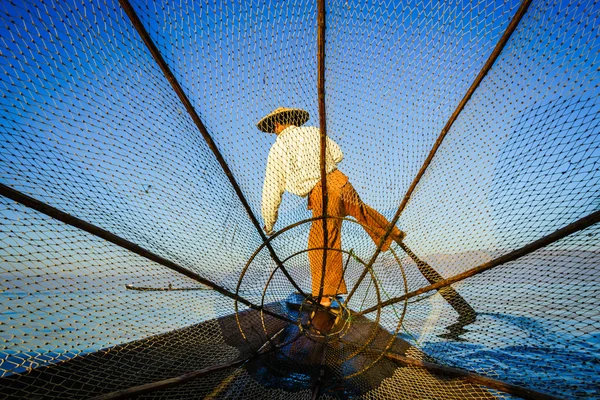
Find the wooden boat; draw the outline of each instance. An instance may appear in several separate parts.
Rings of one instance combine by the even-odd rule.
[[[600,398],[599,342],[600,236],[600,117],[598,3],[539,0],[411,1],[259,0],[255,1],[5,0],[0,7],[0,399],[128,398],[385,399]],[[310,216],[305,198],[281,194],[299,151],[316,148],[309,178],[298,179],[315,190],[321,182],[321,211]],[[322,305],[325,284],[309,252],[343,253],[343,271],[321,256],[322,277],[333,269],[348,285],[336,307]],[[291,132],[308,133],[280,157],[288,162],[273,174],[275,184],[263,185],[271,145]],[[349,177],[336,206],[329,210],[334,193],[325,182],[337,168]],[[297,110],[268,127],[264,115],[281,108]],[[270,205],[280,213],[273,233],[266,221],[274,217]],[[335,142],[344,156],[330,154]]]

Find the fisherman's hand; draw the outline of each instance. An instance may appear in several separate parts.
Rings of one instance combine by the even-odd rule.
[[[273,233],[273,231],[271,230],[267,230],[266,226],[264,226],[263,229],[265,232],[265,233],[267,236],[271,236]]]

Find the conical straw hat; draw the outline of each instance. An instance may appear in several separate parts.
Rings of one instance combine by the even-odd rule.
[[[283,124],[291,124],[296,126],[300,126],[307,122],[309,118],[309,113],[303,109],[279,107],[263,118],[257,123],[258,130],[269,133],[274,133],[275,126],[275,122]]]

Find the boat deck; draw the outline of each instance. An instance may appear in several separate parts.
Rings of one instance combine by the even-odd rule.
[[[422,368],[405,366],[379,355],[392,338],[390,332],[377,328],[372,343],[355,356],[341,362],[364,344],[367,337],[372,337],[375,327],[373,322],[363,317],[356,319],[342,341],[324,341],[307,334],[298,335],[299,327],[265,315],[269,333],[282,331],[272,342],[280,344],[298,337],[292,344],[254,358],[239,367],[226,368],[180,386],[143,395],[138,398],[289,398],[311,398],[314,387],[318,384],[321,395],[336,398],[363,396],[367,398],[396,399],[405,392],[408,400],[418,393],[425,398],[461,399],[468,398],[496,398],[486,389],[459,379],[435,375]],[[88,398],[136,386],[179,376],[186,373],[248,357],[267,342],[258,311],[248,310],[239,313],[239,320],[247,340],[242,339],[235,315],[206,321],[196,325],[116,346],[44,367],[0,379],[3,397],[10,399]],[[396,338],[389,350],[395,353],[427,360],[426,356],[400,338]],[[269,307],[294,318],[302,313],[291,303],[276,303]],[[366,369],[352,378],[347,377]],[[318,383],[314,376],[322,376]]]

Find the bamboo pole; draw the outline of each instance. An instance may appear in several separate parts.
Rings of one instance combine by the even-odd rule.
[[[445,366],[435,363],[427,362],[404,356],[387,350],[383,351],[379,349],[370,349],[369,351],[383,356],[391,360],[403,364],[401,365],[416,367],[425,369],[435,374],[450,377],[460,378],[466,381],[504,392],[509,394],[513,394],[527,400],[559,400],[560,398],[541,392],[535,390],[512,384],[496,379],[487,377],[462,369]],[[354,347],[359,347],[350,341],[339,338],[339,341],[347,346]]]
[[[572,234],[578,232],[591,226],[600,221],[600,210],[588,215],[576,221],[518,249],[449,278],[419,289],[398,297],[390,299],[374,307],[367,309],[356,314],[357,316],[364,315],[377,310],[380,308],[406,300],[432,290],[437,290],[492,269],[500,265],[516,260],[541,248],[551,244]]]
[[[260,349],[250,356],[245,358],[191,372],[180,376],[150,383],[112,392],[95,397],[90,400],[115,400],[126,399],[161,390],[182,385],[189,382],[203,377],[212,373],[231,368],[237,367],[258,356],[266,353],[271,352],[288,345],[292,343],[300,337],[299,334],[289,341],[273,346],[268,350],[264,352],[264,348],[276,337],[286,329],[283,328],[270,338],[262,345]]]
[[[69,225],[75,227],[130,251],[188,277],[228,297],[238,301],[256,310],[262,311],[276,318],[295,324],[293,320],[270,311],[258,305],[253,304],[248,300],[237,294],[232,293],[226,289],[175,263],[156,254],[149,251],[134,243],[109,232],[99,227],[69,214],[5,185],[0,182],[0,195],[11,199],[21,204]]]
[[[472,383],[484,386],[488,388],[497,390],[529,400],[558,400],[561,398],[521,386],[511,384],[503,381],[487,377],[474,373],[460,369],[414,359],[389,352],[385,354],[386,358],[396,361],[404,365],[417,367],[425,369],[434,373],[446,376],[459,378]]]
[[[366,275],[368,270],[376,260],[381,250],[381,248],[386,241],[408,203],[414,191],[442,143],[446,135],[472,96],[499,56],[527,10],[532,0],[523,0],[523,1],[488,59],[482,68],[474,81],[442,130],[428,156],[407,191],[385,233],[380,240],[375,252],[368,264],[368,268],[365,269],[354,286],[349,293],[346,300],[347,304]]]
[[[327,216],[328,195],[327,186],[326,160],[327,148],[326,119],[325,96],[325,31],[326,27],[325,12],[325,0],[318,0],[317,3],[318,12],[317,17],[317,35],[318,49],[317,56],[318,60],[317,69],[318,80],[317,84],[318,88],[319,119],[320,123],[320,165],[322,205],[322,212],[323,246],[322,265],[317,304],[321,301],[323,293],[325,278],[327,258],[328,237]]]
[[[139,396],[141,395],[182,385],[193,380],[195,380],[216,372],[230,368],[237,367],[250,360],[248,359],[237,360],[227,363],[191,372],[180,376],[146,384],[132,387],[92,398],[91,400],[111,400],[126,399]]]
[[[125,287],[127,290],[140,291],[193,291],[212,290],[212,288],[206,287],[184,287],[180,288],[168,287],[144,287],[134,286],[130,284],[126,284]]]
[[[172,72],[170,68],[143,25],[134,9],[128,0],[119,0],[120,4],[156,62],[171,85],[210,149],[220,165],[241,202],[251,221],[257,230],[262,240],[266,245],[270,254],[273,259],[296,290],[305,295],[301,288],[295,282],[287,270],[281,263],[272,246],[268,243],[267,238],[236,180],[217,146],[179,83]]]

